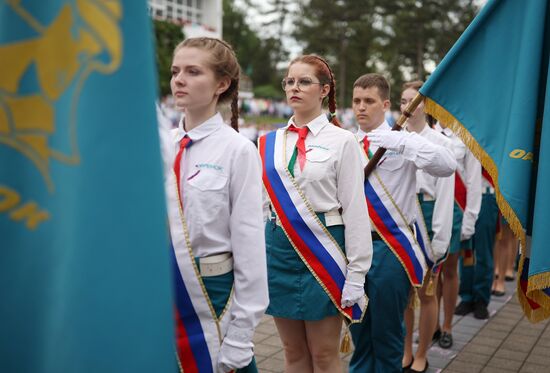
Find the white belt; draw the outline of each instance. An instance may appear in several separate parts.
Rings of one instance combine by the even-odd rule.
[[[337,210],[332,210],[326,213],[322,213],[320,214],[324,214],[325,220],[325,226],[327,227],[339,225],[344,225],[343,219],[339,211]],[[276,218],[276,224],[281,227],[281,223],[277,215]]]
[[[485,194],[495,194],[495,189],[492,187],[485,187],[483,192]]]
[[[420,193],[421,196],[422,194],[423,201],[427,201],[425,202],[431,201],[435,201],[435,198],[430,195],[431,194],[425,193]]]
[[[231,253],[224,253],[220,254],[206,257],[198,258],[199,269],[201,276],[205,277],[209,277],[222,275],[231,272],[233,268],[233,259]]]

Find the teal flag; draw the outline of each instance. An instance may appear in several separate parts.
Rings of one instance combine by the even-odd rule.
[[[550,317],[550,251],[548,247],[550,232],[545,226],[550,219],[550,201],[547,194],[550,190],[550,123],[550,98],[548,93],[549,8],[547,0],[512,1],[506,0],[490,0],[470,25],[421,89],[420,93],[425,96],[426,111],[451,127],[469,147],[492,177],[496,185],[496,196],[499,207],[522,244],[522,268],[518,293],[526,314],[533,322]]]
[[[54,0],[32,1],[0,0],[0,372],[170,372],[176,369],[173,341],[173,322],[165,206],[155,110],[156,84],[150,22],[145,1]]]

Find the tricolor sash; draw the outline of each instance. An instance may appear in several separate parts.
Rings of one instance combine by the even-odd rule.
[[[230,312],[224,312],[218,320],[215,311],[206,291],[190,245],[189,236],[184,216],[180,197],[177,186],[178,180],[173,172],[169,172],[166,181],[167,205],[170,229],[175,289],[175,313],[177,345],[177,355],[181,370],[187,373],[191,372],[202,373],[217,373],[217,358],[222,340],[226,333],[230,317],[223,317]]]
[[[455,201],[460,208],[464,212],[466,208],[467,196],[467,187],[458,171],[459,170],[455,171],[455,188],[454,193]]]
[[[360,322],[364,315],[367,304],[366,296],[361,303],[347,308],[342,308],[340,303],[347,270],[347,258],[338,244],[318,218],[287,168],[286,155],[286,132],[283,128],[262,136],[259,140],[259,150],[263,165],[263,183],[275,212],[281,223],[282,228],[297,253],[342,315],[352,322]]]
[[[411,283],[415,287],[421,287],[426,273],[429,266],[427,259],[429,250],[425,246],[430,242],[421,236],[423,235],[418,235],[418,239],[424,244],[420,245],[413,231],[408,225],[404,216],[380,178],[376,170],[365,180],[364,189],[367,202],[370,219],[374,227],[380,236],[400,261]],[[416,231],[420,230],[418,223],[415,223]],[[369,158],[369,154],[365,155]]]

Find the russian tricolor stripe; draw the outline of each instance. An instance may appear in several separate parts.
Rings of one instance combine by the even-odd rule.
[[[425,257],[412,232],[403,220],[402,225],[402,229],[397,222],[401,220],[400,213],[388,196],[386,204],[380,198],[386,194],[377,175],[373,174],[365,183],[364,189],[369,211],[369,215],[373,224],[380,235],[387,243],[400,260],[410,280],[412,285],[418,287],[422,285],[423,278],[427,270],[427,265]]]
[[[353,321],[361,321],[365,307],[356,304],[352,307],[342,309],[340,304],[341,298],[341,292],[345,281],[347,261],[344,254],[333,239],[320,223],[295,185],[282,160],[284,129],[268,134],[259,139],[259,149],[263,164],[263,182],[272,204],[284,230],[295,248],[326,292],[335,306],[344,316]]]
[[[173,271],[175,290],[176,333],[177,349],[179,359],[184,372],[189,372],[206,373],[213,372],[212,367],[212,361],[206,340],[199,317],[196,313],[188,291],[182,279],[178,265],[175,256],[172,254],[173,266]],[[173,246],[171,252],[174,253]]]
[[[467,189],[465,184],[463,180],[458,171],[456,171],[455,174],[455,187],[454,194],[455,200],[459,207],[464,211],[466,207],[467,195]]]

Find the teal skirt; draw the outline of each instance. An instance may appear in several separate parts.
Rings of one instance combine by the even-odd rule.
[[[221,315],[228,301],[231,294],[231,291],[234,280],[234,275],[232,271],[223,275],[207,277],[203,277],[202,279],[211,302],[218,318]],[[242,373],[258,373],[258,370],[256,366],[255,358],[253,358],[250,364],[246,367],[238,369],[235,372]]]
[[[265,233],[266,239],[269,297],[270,302],[266,313],[275,317],[299,320],[315,321],[339,314],[338,310],[298,255],[286,236],[282,228],[272,220],[266,223]],[[344,251],[344,225],[339,225],[326,228]],[[324,214],[317,214],[322,223],[325,224]]]
[[[452,233],[450,242],[449,253],[454,254],[458,253],[462,247],[461,248],[461,243],[460,239],[462,222],[463,216],[463,212],[455,201],[453,212],[453,220]]]

